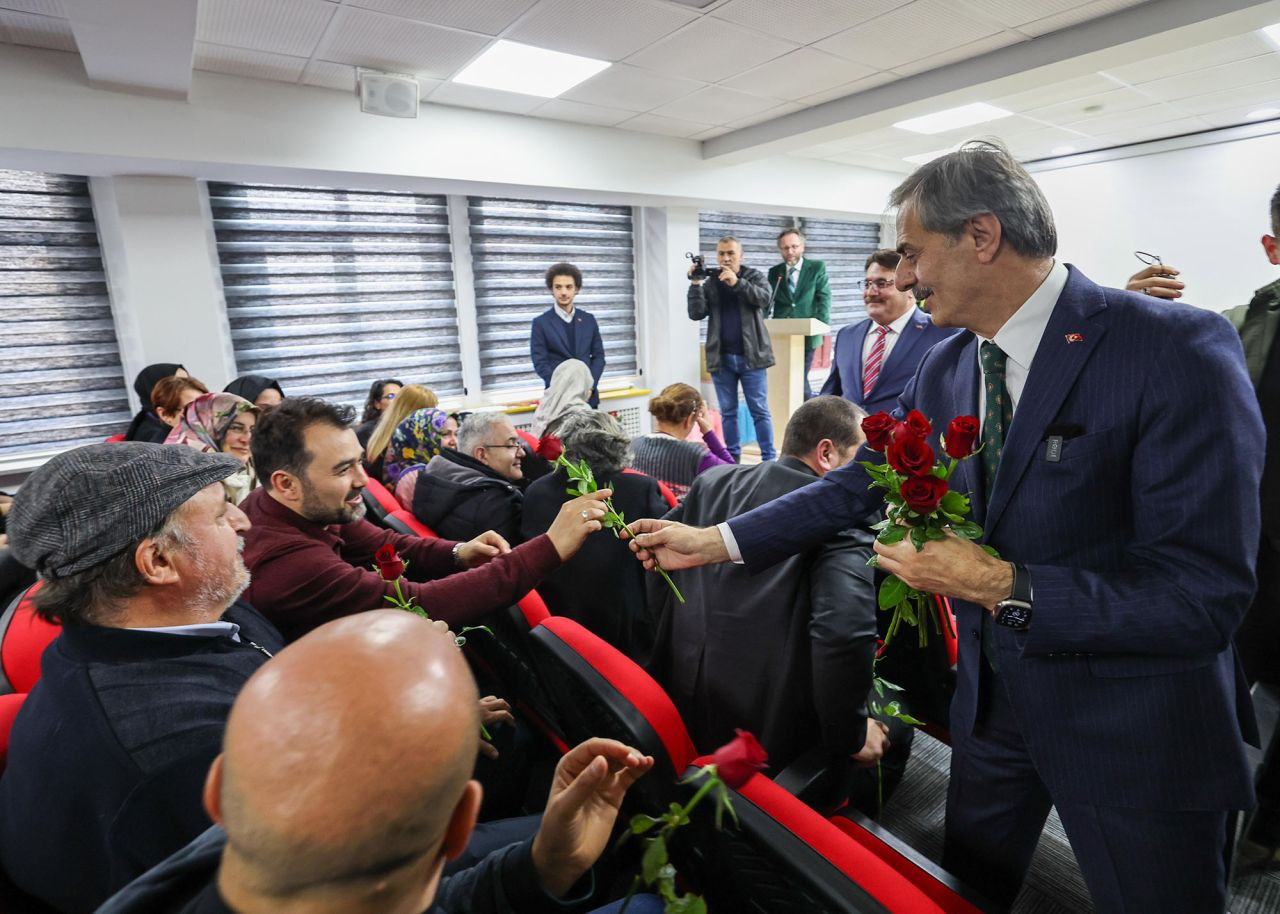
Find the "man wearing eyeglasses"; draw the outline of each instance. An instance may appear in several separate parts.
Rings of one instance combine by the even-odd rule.
[[[840,329],[835,340],[831,371],[820,393],[842,396],[860,406],[870,415],[882,410],[891,411],[896,407],[899,396],[915,372],[920,361],[932,346],[956,332],[934,326],[928,315],[917,308],[912,291],[897,291],[894,282],[900,256],[895,250],[881,249],[873,252],[866,262],[863,296],[868,318]]]
[[[784,261],[768,270],[768,280],[772,298],[772,317],[776,319],[810,318],[829,323],[831,295],[825,262],[805,258],[805,238],[800,230],[793,227],[783,231],[777,238],[777,245]],[[809,380],[814,354],[822,344],[822,335],[806,336],[804,359],[804,388],[806,401],[814,396]]]

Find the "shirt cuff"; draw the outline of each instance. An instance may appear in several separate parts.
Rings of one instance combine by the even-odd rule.
[[[722,522],[716,526],[721,535],[729,557],[732,562],[739,565],[745,564],[740,550],[728,522]]]

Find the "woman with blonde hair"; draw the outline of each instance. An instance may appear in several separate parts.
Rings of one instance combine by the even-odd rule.
[[[384,466],[393,433],[402,421],[419,409],[436,407],[439,401],[435,393],[422,385],[411,384],[402,388],[391,403],[383,411],[368,441],[365,454],[365,468],[368,474],[380,482],[384,482]]]
[[[706,403],[696,389],[684,382],[666,386],[649,404],[649,411],[654,420],[655,432],[632,439],[632,450],[634,455],[633,468],[664,482],[682,502],[695,477],[712,466],[736,463],[714,431],[706,415]],[[686,440],[696,422],[700,430],[703,443]]]

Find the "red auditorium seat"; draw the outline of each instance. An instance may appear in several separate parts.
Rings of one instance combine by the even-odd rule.
[[[58,635],[61,627],[44,621],[34,614],[33,597],[42,584],[37,582],[13,600],[0,617],[0,693],[9,692],[27,693],[40,677],[40,659],[44,650]]]
[[[391,492],[380,482],[369,476],[367,485],[363,492],[364,500],[370,511],[374,515],[371,519],[381,522],[383,518],[402,508]]]
[[[522,429],[516,429],[516,433],[536,454],[539,444],[539,439],[530,432]]]
[[[664,499],[672,509],[678,506],[678,500],[670,488],[666,484],[659,480],[655,480]],[[630,468],[623,469],[624,474],[644,476],[649,475]]]
[[[14,721],[21,706],[27,696],[26,692],[0,695],[0,772],[3,772],[6,762],[10,731]]]
[[[413,535],[423,538],[438,538],[434,531],[420,521],[410,512],[402,508],[396,510],[387,514],[383,520],[384,525],[397,532],[406,535]]]
[[[106,438],[104,443],[117,443],[126,441],[126,436],[123,432],[113,435]]]

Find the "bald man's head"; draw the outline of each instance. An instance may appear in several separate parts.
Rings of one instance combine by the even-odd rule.
[[[228,832],[228,852],[238,858],[237,875],[256,893],[273,896],[326,891],[363,882],[377,883],[399,870],[434,861],[474,766],[479,725],[475,683],[453,640],[419,617],[395,609],[351,615],[320,627],[280,653],[250,679],[234,704],[227,726],[223,755],[210,780],[212,810]]]

